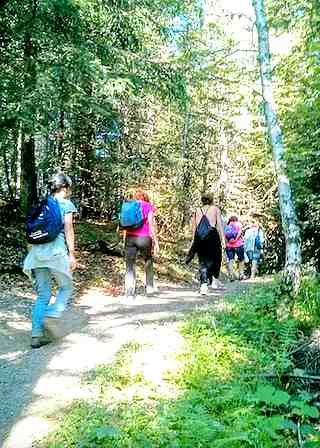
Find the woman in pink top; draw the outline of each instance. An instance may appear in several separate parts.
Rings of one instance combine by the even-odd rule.
[[[226,245],[226,251],[228,267],[228,271],[230,280],[234,280],[234,272],[233,267],[235,256],[236,254],[238,259],[239,265],[239,280],[244,280],[244,241],[241,236],[242,232],[242,224],[238,220],[237,216],[231,216],[228,221],[227,226],[230,228],[234,229],[234,234],[230,239],[230,233],[225,231]]]
[[[153,262],[153,255],[157,255],[159,252],[159,246],[157,237],[155,215],[156,209],[150,201],[146,192],[142,191],[137,191],[134,195],[134,199],[140,202],[144,219],[144,224],[139,229],[131,229],[126,231],[125,244],[126,267],[125,284],[125,301],[130,302],[134,301],[136,295],[135,291],[136,287],[136,258],[139,251],[145,260],[145,276],[146,294],[150,295],[156,292],[154,285]]]

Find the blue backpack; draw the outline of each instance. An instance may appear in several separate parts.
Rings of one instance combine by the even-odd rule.
[[[131,201],[126,201],[122,203],[120,214],[120,227],[123,229],[137,229],[143,226],[144,222],[143,212],[142,211],[141,204],[136,200],[129,200]]]
[[[260,236],[260,234],[259,229],[255,238],[255,249],[260,250],[262,249],[262,244]]]
[[[58,201],[53,196],[49,196],[42,200],[37,207],[33,208],[27,218],[26,223],[26,227],[27,241],[31,244],[42,244],[50,242],[56,239],[56,238],[63,229],[63,222],[60,207]]]
[[[238,233],[235,227],[231,224],[230,224],[225,227],[225,232],[224,230],[225,237],[227,240],[228,241],[236,238]]]

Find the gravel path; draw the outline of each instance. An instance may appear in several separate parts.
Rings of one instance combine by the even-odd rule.
[[[223,304],[221,295],[216,292],[204,297],[199,295],[194,289],[163,283],[159,285],[160,295],[152,298],[139,297],[134,307],[121,305],[118,298],[108,296],[102,288],[92,288],[83,293],[77,305],[88,318],[88,324],[60,341],[35,350],[29,349],[30,337],[30,316],[33,298],[24,288],[12,288],[1,301],[0,308],[0,448],[31,448],[34,440],[43,437],[53,428],[54,419],[50,418],[56,411],[75,399],[92,397],[96,391],[80,382],[82,375],[102,363],[109,363],[124,343],[134,340],[144,343],[152,341],[153,347],[149,355],[149,365],[154,364],[154,355],[163,352],[174,354],[182,341],[177,328],[178,323],[186,312],[199,307],[205,307],[210,303]],[[160,363],[156,375],[161,375]],[[232,289],[239,287],[236,283],[232,285]]]

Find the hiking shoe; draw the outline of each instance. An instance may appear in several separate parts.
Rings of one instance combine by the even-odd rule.
[[[246,280],[246,276],[244,274],[240,274],[239,277],[240,282],[242,280]]]
[[[32,337],[31,340],[31,348],[33,349],[37,349],[52,342],[51,340],[42,336],[38,337]]]
[[[200,288],[200,295],[207,295],[208,291],[208,285],[205,283],[201,285]]]

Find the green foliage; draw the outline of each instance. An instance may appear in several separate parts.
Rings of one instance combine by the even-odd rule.
[[[103,365],[99,366],[88,376],[87,380],[98,385],[103,392],[111,383],[116,388],[120,390],[131,384],[134,384],[143,381],[143,377],[139,374],[132,376],[130,373],[130,364],[133,353],[141,350],[141,346],[138,342],[131,341],[130,343],[123,345],[121,349],[117,354],[116,358],[112,365]]]
[[[106,223],[100,222],[98,224],[94,222],[87,221],[83,222],[76,223],[77,241],[80,247],[84,247],[97,242],[97,240],[104,240],[112,245],[119,242],[119,236],[116,231],[117,222]]]
[[[77,403],[67,411],[67,418],[59,429],[41,446],[46,447],[110,447],[124,448],[135,447],[181,448],[196,447],[202,448],[221,447],[234,448],[253,447],[266,448],[295,447],[298,427],[307,446],[316,446],[319,434],[311,424],[319,418],[319,410],[312,402],[313,396],[305,392],[294,393],[284,389],[276,379],[271,383],[266,382],[264,375],[274,371],[275,378],[290,366],[288,358],[288,349],[297,339],[299,320],[279,318],[278,308],[281,303],[275,287],[254,289],[251,293],[230,296],[219,312],[214,308],[193,313],[181,328],[188,347],[181,357],[182,367],[178,372],[165,374],[167,379],[178,390],[175,400],[158,393],[154,386],[147,382],[141,383],[141,376],[130,373],[130,364],[136,351],[144,349],[138,344],[123,347],[112,365],[99,367],[89,379],[102,386],[99,403]],[[114,396],[114,388],[118,389],[120,396]],[[126,390],[130,390],[131,400],[126,396]]]
[[[22,162],[22,190],[17,190],[19,150],[19,140],[32,136],[36,150],[35,164],[40,186],[45,185],[49,174],[58,169],[65,168],[79,180],[75,192],[82,201],[81,208],[90,214],[98,208],[102,208],[102,212],[114,213],[114,199],[106,202],[105,198],[111,194],[115,197],[126,173],[117,178],[111,171],[118,165],[118,153],[122,153],[124,148],[112,144],[112,140],[119,141],[120,133],[104,144],[104,157],[96,157],[96,133],[110,134],[110,122],[116,120],[119,125],[124,114],[122,108],[127,103],[155,93],[165,103],[186,102],[186,91],[183,72],[173,61],[160,57],[169,37],[162,32],[178,14],[193,15],[195,10],[189,2],[177,2],[170,0],[131,2],[108,2],[104,5],[95,0],[76,2],[55,0],[36,3],[31,1],[23,3],[13,1],[1,8],[0,20],[1,40],[0,46],[1,56],[0,96],[2,107],[0,117],[1,128],[0,139],[0,150],[3,155],[0,164],[0,194],[4,197],[18,197],[28,195],[28,186],[24,189],[24,180],[29,181]],[[33,160],[33,154],[26,155],[26,160]],[[131,158],[127,152],[127,162]],[[99,184],[94,186],[93,179]]]
[[[318,173],[320,169],[319,154],[319,133],[318,129],[319,115],[319,76],[318,59],[319,43],[318,39],[320,10],[318,2],[302,0],[296,0],[291,2],[281,1],[270,1],[270,9],[271,23],[276,32],[287,33],[291,35],[293,44],[287,55],[283,57],[277,65],[278,87],[278,102],[281,108],[281,119],[286,139],[286,145],[288,149],[287,157],[299,218],[301,222],[303,243],[302,245],[304,261],[320,271],[320,254],[318,242],[320,234],[319,218],[320,208],[320,190]]]
[[[74,194],[83,218],[111,218],[115,215],[123,194],[130,187],[139,185],[150,190],[159,210],[160,231],[174,242],[178,233],[180,238],[202,191],[208,189],[213,191],[217,202],[226,213],[238,203],[239,213],[246,214],[249,208],[269,209],[275,206],[273,190],[265,201],[272,174],[267,146],[256,122],[247,130],[238,125],[242,109],[251,113],[256,118],[257,107],[245,85],[250,83],[250,78],[237,46],[237,31],[232,32],[232,20],[226,23],[216,7],[219,21],[205,16],[202,2],[169,0],[115,1],[82,0],[77,2],[57,0],[37,2],[28,1],[23,4],[17,1],[7,2],[0,12],[1,50],[0,98],[2,106],[0,117],[0,197],[23,200],[28,191],[23,181],[32,177],[20,169],[21,141],[33,136],[35,147],[35,167],[38,187],[44,193],[48,177],[56,169],[65,169],[74,179]],[[274,250],[264,265],[270,270],[282,265]]]
[[[254,401],[259,402],[263,402],[270,406],[274,408],[279,406],[288,404],[289,400],[290,400],[290,396],[287,392],[279,390],[272,386],[273,385],[259,385],[255,393],[252,397]]]
[[[304,332],[309,332],[313,329],[319,327],[320,323],[320,284],[319,275],[304,276],[302,279],[300,289],[294,302],[293,309],[293,315],[299,320],[301,328]]]

